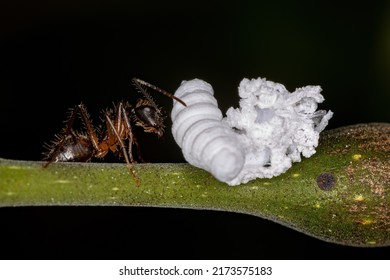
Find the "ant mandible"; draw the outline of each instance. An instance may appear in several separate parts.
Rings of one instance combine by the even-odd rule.
[[[99,134],[92,124],[90,117],[85,106],[81,103],[70,110],[70,115],[66,122],[65,127],[59,135],[55,135],[55,139],[46,147],[48,151],[44,153],[46,162],[43,166],[45,167],[54,162],[85,162],[93,158],[104,158],[109,151],[118,156],[123,156],[126,162],[127,167],[137,186],[141,184],[131,165],[135,163],[133,156],[133,144],[137,149],[137,154],[140,161],[144,162],[140,154],[140,149],[139,144],[133,132],[132,123],[143,128],[145,132],[157,134],[159,138],[164,134],[164,118],[162,110],[154,101],[146,90],[146,87],[150,88],[167,96],[177,101],[186,106],[183,101],[168,92],[137,78],[133,78],[132,81],[134,85],[144,98],[138,100],[135,106],[123,101],[113,105],[113,109],[108,109],[104,113],[105,130]],[[73,129],[73,124],[78,114],[85,128],[86,132],[78,132]],[[128,141],[127,150],[125,143],[126,139]]]

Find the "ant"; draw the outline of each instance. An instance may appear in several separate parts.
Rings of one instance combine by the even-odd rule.
[[[144,132],[157,134],[158,138],[163,137],[165,125],[163,113],[146,90],[146,88],[150,88],[167,96],[177,101],[186,106],[183,101],[168,92],[137,78],[133,78],[132,83],[144,98],[138,100],[135,106],[123,101],[113,105],[113,108],[104,111],[104,116],[102,120],[105,125],[104,131],[100,133],[92,124],[89,114],[86,108],[82,103],[70,109],[70,113],[65,126],[61,133],[55,136],[55,140],[45,146],[48,151],[44,153],[46,162],[42,167],[46,167],[53,162],[85,162],[93,158],[104,158],[110,150],[114,154],[119,157],[123,156],[126,162],[127,167],[137,186],[141,185],[139,180],[132,168],[132,164],[136,162],[133,157],[133,144],[137,149],[137,154],[140,161],[144,162],[141,156],[139,144],[133,132],[132,123],[143,128]],[[73,125],[78,114],[87,132],[78,132],[73,129]],[[128,141],[127,149],[124,141]]]

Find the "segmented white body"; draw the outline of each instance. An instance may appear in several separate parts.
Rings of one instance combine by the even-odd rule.
[[[217,179],[230,185],[236,185],[247,182],[256,178],[269,178],[280,175],[290,168],[293,162],[301,162],[301,153],[305,158],[313,155],[318,144],[319,134],[326,126],[333,113],[329,111],[321,110],[317,111],[317,104],[324,101],[320,86],[307,86],[290,93],[283,85],[259,78],[250,80],[244,79],[239,85],[240,108],[229,108],[224,119],[217,106],[217,102],[213,95],[213,90],[210,84],[198,79],[185,82],[176,91],[175,95],[186,103],[187,107],[175,101],[171,116],[173,123],[172,130],[174,138],[182,149],[184,157],[189,163],[212,173]]]
[[[173,122],[172,131],[175,140],[182,149],[183,154],[185,158],[190,164],[208,171],[219,180],[224,182],[228,182],[236,177],[242,169],[245,161],[244,151],[240,148],[237,136],[226,124],[222,122],[222,113],[218,107],[211,85],[199,79],[195,79],[190,81],[184,81],[174,95],[186,103],[186,107],[174,100],[171,116]]]

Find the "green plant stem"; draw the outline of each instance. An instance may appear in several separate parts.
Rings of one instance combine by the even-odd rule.
[[[296,164],[283,175],[270,179],[258,179],[243,185],[231,187],[214,179],[209,173],[186,164],[134,164],[134,169],[141,182],[141,187],[136,187],[135,183],[124,164],[84,163],[60,163],[52,164],[47,168],[43,168],[41,162],[19,161],[0,159],[0,207],[19,206],[82,205],[109,206],[121,205],[222,210],[249,214],[272,220],[307,234],[327,241],[355,246],[390,246],[390,240],[390,124],[376,123],[350,126],[324,132],[315,155]],[[331,174],[324,176],[327,180],[317,183],[317,177],[324,173]],[[336,180],[334,186],[329,178]],[[319,187],[331,188],[326,191]]]

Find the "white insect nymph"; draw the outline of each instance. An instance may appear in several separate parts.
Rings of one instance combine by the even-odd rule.
[[[182,149],[185,159],[191,164],[209,171],[219,180],[231,185],[236,185],[247,182],[256,178],[270,178],[281,174],[291,167],[292,163],[301,161],[301,154],[306,157],[313,155],[318,144],[319,134],[326,126],[333,113],[322,110],[317,111],[317,104],[323,102],[324,98],[320,93],[320,86],[309,86],[301,88],[290,94],[282,84],[259,78],[250,80],[244,79],[239,85],[240,108],[235,109],[229,108],[224,119],[213,95],[212,87],[207,83],[197,79],[183,83],[174,94],[188,104],[187,108],[175,101],[172,113],[173,126],[172,130],[176,141]]]
[[[244,151],[239,148],[239,141],[237,136],[227,124],[222,122],[222,113],[218,107],[217,102],[213,95],[213,90],[210,84],[198,79],[195,79],[187,82],[183,82],[174,95],[179,98],[187,104],[186,108],[175,100],[171,115],[173,121],[172,132],[175,140],[182,149],[184,157],[190,164],[208,171],[219,180],[227,183],[237,177],[244,165]]]

